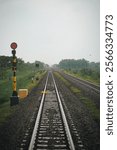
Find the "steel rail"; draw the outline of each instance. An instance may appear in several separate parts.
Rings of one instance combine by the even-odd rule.
[[[39,121],[41,116],[42,109],[44,102],[45,93],[47,86],[48,79],[49,73],[48,73],[45,86],[44,89],[41,101],[39,109],[37,116],[37,117],[33,131],[33,132],[30,143],[28,150],[33,150],[36,137],[38,125],[39,125]]]
[[[75,150],[75,148],[72,137],[70,131],[67,120],[65,114],[62,104],[59,94],[55,80],[53,75],[52,72],[50,72],[52,76],[52,79],[54,84],[55,90],[59,105],[62,118],[64,124],[65,130],[67,137],[69,145],[69,147],[71,150]],[[47,88],[49,73],[48,73],[45,86],[44,89],[44,90],[41,101],[37,116],[37,118],[34,126],[33,133],[31,138],[30,143],[28,150],[33,150],[34,148],[36,137],[38,130],[39,123],[41,118],[41,115],[43,108],[45,96],[45,92]]]
[[[81,84],[84,85],[98,93],[100,93],[99,86],[93,84],[89,82],[75,77],[69,74],[66,74],[64,73],[65,76],[69,77],[75,81],[77,81]],[[95,86],[95,87],[94,88],[94,86]]]
[[[66,132],[70,146],[71,150],[75,150],[75,148],[72,138],[68,124],[65,114],[62,104],[59,94],[55,80],[53,74],[52,75],[52,76],[55,88],[57,96],[59,103],[60,108],[63,119],[63,120],[65,127]]]

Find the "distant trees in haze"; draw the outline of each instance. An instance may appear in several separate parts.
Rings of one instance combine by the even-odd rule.
[[[83,76],[90,76],[95,79],[99,79],[100,77],[100,63],[98,62],[90,62],[84,59],[77,59],[79,60],[71,59],[63,59],[65,60],[61,60],[58,65],[59,68],[69,71],[72,71],[74,73],[78,73]]]

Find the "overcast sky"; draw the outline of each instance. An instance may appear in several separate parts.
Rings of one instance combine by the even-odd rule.
[[[100,25],[99,18],[100,14],[99,0],[0,0],[0,55],[6,55],[11,56],[11,51],[10,44],[15,41],[18,45],[18,48],[16,49],[17,53],[17,57],[23,58],[23,60],[33,62],[37,60],[41,61],[50,65],[57,63],[62,59],[80,59],[84,58],[90,61],[94,61],[96,62],[100,60],[100,54],[99,56],[100,51],[99,34],[99,23]]]

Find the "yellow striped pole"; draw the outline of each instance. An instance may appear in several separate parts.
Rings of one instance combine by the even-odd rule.
[[[11,97],[10,98],[10,104],[11,106],[15,105],[19,103],[19,100],[17,92],[16,81],[16,76],[17,62],[17,57],[15,56],[16,52],[15,48],[16,49],[17,48],[17,44],[15,42],[11,44],[11,48],[14,50],[12,50],[13,58],[12,63],[13,77],[13,92]]]
[[[13,92],[16,92],[16,73],[14,71],[13,76]]]

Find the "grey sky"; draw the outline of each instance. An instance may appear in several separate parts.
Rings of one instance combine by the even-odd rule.
[[[79,59],[84,58],[90,61],[100,61],[99,51],[100,53],[99,32],[99,14],[100,11],[99,6],[99,0],[0,0],[0,55],[6,55],[11,56],[11,50],[9,46],[11,42],[17,42],[18,44],[17,52],[17,56],[24,59],[26,61],[34,62],[35,60],[39,60],[49,64],[53,64],[58,63],[61,59],[70,58]]]

